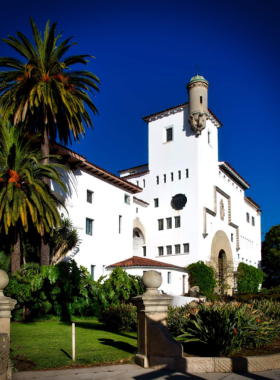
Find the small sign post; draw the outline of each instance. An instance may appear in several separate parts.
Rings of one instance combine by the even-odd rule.
[[[72,323],[72,361],[75,361],[75,323]]]

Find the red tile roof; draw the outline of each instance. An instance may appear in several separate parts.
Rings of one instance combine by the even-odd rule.
[[[143,119],[144,121],[148,122],[148,119],[161,114],[165,112],[171,111],[176,108],[180,107],[184,107],[189,103],[187,102],[186,102],[170,108],[158,112],[147,116],[144,116]],[[223,125],[220,121],[212,111],[208,108],[209,113],[215,118],[222,128],[222,126]]]
[[[130,182],[123,178],[119,177],[100,167],[86,160],[86,158],[73,151],[66,147],[56,142],[52,145],[52,149],[57,149],[57,154],[63,157],[66,157],[67,161],[70,165],[75,165],[76,162],[79,166],[90,173],[95,175],[112,183],[115,185],[120,187],[125,190],[133,193],[133,194],[141,192],[142,188]]]
[[[130,170],[139,168],[143,166],[147,166],[150,164],[146,163],[148,164],[145,164],[133,167],[126,169],[125,169],[118,171],[118,173],[122,173],[121,172]]]
[[[133,199],[135,199],[135,200],[144,204],[148,205],[150,204],[134,196]]]
[[[134,256],[130,258],[120,262],[107,266],[107,268],[118,267],[158,267],[167,268],[184,269],[185,271],[185,268],[178,266],[173,265],[154,260],[136,256]]]
[[[254,205],[259,209],[260,209],[260,207],[256,202],[252,200],[253,199],[248,196],[243,197],[246,199],[244,200],[247,200]]]
[[[240,178],[248,187],[249,189],[250,185],[236,170],[228,163],[224,161],[220,163],[219,162],[219,167],[222,168],[226,169],[225,168],[223,165],[224,165],[224,164]],[[227,174],[229,174],[228,172]]]

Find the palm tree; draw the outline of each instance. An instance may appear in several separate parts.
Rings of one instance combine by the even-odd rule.
[[[70,219],[66,218],[61,221],[61,226],[55,230],[52,237],[50,242],[51,250],[51,256],[50,264],[55,265],[59,263],[67,254],[69,252],[75,248],[77,248],[81,241],[78,234],[77,230],[73,226],[73,224]]]
[[[46,233],[52,234],[54,226],[60,225],[60,216],[56,206],[58,201],[51,193],[50,188],[42,182],[42,176],[56,182],[66,192],[66,185],[62,182],[58,169],[66,169],[63,165],[55,163],[46,164],[41,161],[46,157],[42,157],[40,151],[32,150],[32,144],[38,137],[37,133],[28,142],[26,137],[23,133],[22,127],[16,128],[5,123],[0,118],[0,230],[4,227],[6,234],[12,231],[13,237],[13,251],[11,255],[11,272],[13,273],[20,268],[20,227],[27,233],[30,219],[43,239]],[[47,260],[41,257],[41,265],[44,265]],[[59,156],[48,156],[55,158]]]
[[[20,32],[17,32],[18,39],[11,36],[2,40],[24,57],[25,62],[11,57],[0,57],[0,67],[10,68],[9,70],[0,72],[0,111],[5,121],[9,120],[14,126],[25,120],[30,132],[41,131],[41,151],[44,158],[44,163],[48,163],[49,149],[49,139],[54,140],[58,136],[61,143],[71,143],[71,134],[75,140],[79,140],[79,136],[84,135],[85,131],[83,124],[93,127],[90,116],[84,105],[95,114],[99,112],[91,100],[87,92],[99,91],[98,85],[100,81],[93,73],[83,70],[73,71],[69,68],[77,63],[87,65],[89,55],[75,55],[64,58],[65,54],[74,43],[70,43],[71,37],[58,44],[62,32],[55,36],[56,22],[50,27],[47,21],[43,40],[32,18],[30,20],[35,46]],[[49,256],[49,246],[43,242],[40,253],[44,256]],[[45,184],[49,186],[49,181],[46,176],[43,180]]]

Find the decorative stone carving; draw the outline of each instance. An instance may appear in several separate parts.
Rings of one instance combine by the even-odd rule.
[[[220,204],[220,217],[223,222],[225,215],[225,210],[224,206],[223,199],[221,199]]]
[[[196,112],[198,113],[193,113],[189,115],[189,117],[188,121],[190,125],[192,130],[195,132],[197,137],[201,134],[202,130],[204,130],[206,126],[206,120],[208,120],[208,114],[200,112]]]

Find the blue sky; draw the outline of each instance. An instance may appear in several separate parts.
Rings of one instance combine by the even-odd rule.
[[[229,162],[252,186],[246,193],[262,206],[262,230],[265,234],[272,225],[280,224],[279,178],[279,155],[280,129],[279,116],[280,60],[279,37],[280,2],[269,0],[265,2],[256,0],[230,1],[210,0],[190,1],[139,0],[127,1],[93,1],[79,0],[38,2],[33,0],[16,1],[1,3],[0,37],[15,36],[18,29],[32,39],[29,17],[33,18],[39,30],[43,31],[47,20],[58,23],[57,31],[64,30],[64,38],[74,35],[78,45],[73,47],[71,54],[89,54],[96,57],[87,67],[101,79],[100,92],[94,100],[100,114],[93,118],[94,130],[87,130],[85,138],[78,144],[74,143],[72,148],[94,163],[116,174],[118,170],[146,163],[148,159],[147,126],[142,117],[187,101],[186,85],[195,72],[196,62],[201,67],[200,73],[209,81],[209,106],[224,125],[219,132],[219,159]],[[16,55],[12,49],[0,41],[0,56]]]

